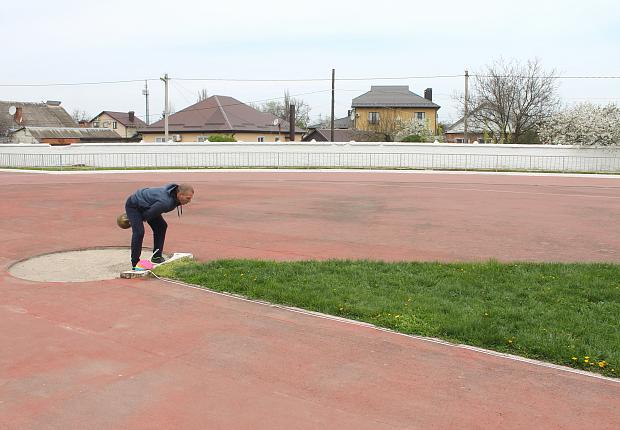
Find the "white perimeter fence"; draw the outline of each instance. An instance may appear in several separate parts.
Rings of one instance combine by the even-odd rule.
[[[134,144],[111,143],[107,144],[77,144],[65,146],[55,146],[35,144],[0,145],[0,168],[52,168],[59,169],[90,168],[250,168],[254,167],[275,168],[352,168],[462,170],[527,171],[578,172],[620,173],[620,149],[541,145],[480,145],[375,143],[233,143],[219,144],[197,143],[140,143]]]

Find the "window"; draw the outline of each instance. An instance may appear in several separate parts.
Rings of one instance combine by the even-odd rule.
[[[257,142],[264,142],[264,138],[263,136],[259,136],[258,138],[257,136]]]
[[[99,122],[97,121],[93,121],[92,126],[94,128],[99,128]]]
[[[117,129],[117,121],[113,121],[112,124],[112,129]]]
[[[379,112],[369,112],[368,115],[368,120],[369,124],[378,124],[379,122]]]
[[[166,142],[165,137],[156,137],[156,138],[155,142],[162,143]]]
[[[416,120],[420,121],[424,121],[425,119],[425,112],[416,112]]]
[[[197,142],[208,142],[208,136],[198,136],[197,138]]]
[[[456,138],[456,143],[464,143],[464,138]]]
[[[109,128],[110,124],[110,122],[108,121],[104,121],[103,124],[103,128]]]

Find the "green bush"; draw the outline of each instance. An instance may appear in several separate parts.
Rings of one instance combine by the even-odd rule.
[[[210,135],[208,138],[209,142],[235,142],[237,141],[232,134],[213,134],[215,135]]]
[[[422,136],[414,134],[404,137],[402,141],[405,142],[422,142],[424,141]]]

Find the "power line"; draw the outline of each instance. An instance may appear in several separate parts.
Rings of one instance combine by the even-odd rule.
[[[225,78],[171,78],[171,79],[187,81],[213,81],[236,82],[314,82],[327,81],[331,82],[331,78],[315,78],[293,79],[247,79]],[[358,81],[381,80],[396,80],[419,79],[448,78],[454,78],[463,76],[461,75],[434,75],[432,76],[415,76],[393,77],[362,77],[340,78],[334,79],[337,81]]]
[[[593,97],[564,97],[564,99],[571,100],[620,100],[620,98],[611,98]]]
[[[104,85],[150,81],[158,81],[158,78],[142,78],[138,79],[107,81],[77,82],[45,83],[0,83],[0,87],[42,87]],[[287,82],[329,82],[332,78],[311,78],[289,79],[252,79],[230,78],[170,78],[170,80],[185,81],[203,81],[226,82],[262,82],[266,83]],[[336,81],[367,81],[390,80],[431,79],[456,78],[462,78],[464,74],[456,74],[452,75],[431,75],[409,76],[386,76],[337,78]],[[576,76],[538,76],[516,75],[503,75],[471,74],[469,75],[482,78],[539,78],[562,79],[620,79],[620,76],[608,75],[610,76],[596,76],[590,75]]]
[[[187,98],[184,92],[188,90],[183,87],[183,86],[177,83],[177,84],[171,86],[176,92],[182,96],[185,101],[191,105],[191,104],[195,104]]]
[[[135,79],[133,80],[104,81],[92,82],[87,82],[65,83],[49,83],[43,84],[39,83],[19,84],[0,84],[0,87],[41,87],[64,86],[72,86],[95,85],[115,84],[124,83],[128,83],[150,81],[155,81],[159,79]]]
[[[143,78],[139,79],[108,81],[78,82],[50,83],[18,83],[12,84],[4,83],[0,83],[0,87],[42,87],[65,86],[76,86],[101,85],[150,81],[158,81],[158,78]],[[208,81],[231,82],[312,82],[331,81],[331,78],[312,78],[290,79],[251,79],[229,78],[169,78],[170,80],[185,81]],[[453,78],[460,77],[460,75],[437,75],[433,76],[417,76],[395,77],[362,77],[340,78],[336,81],[361,81],[384,80],[430,79],[435,78]]]
[[[42,87],[65,86],[75,86],[100,85],[151,81],[158,81],[158,78],[143,78],[141,79],[109,81],[79,82],[51,83],[18,83],[14,84],[0,83],[0,87]],[[252,79],[230,78],[170,78],[170,80],[185,81],[207,81],[230,82],[314,82],[331,81],[331,78],[311,78],[289,79]],[[394,77],[363,77],[341,78],[335,79],[338,81],[362,81],[385,80],[429,79],[438,78],[453,78],[460,77],[460,75],[436,75],[432,76],[416,76]]]
[[[546,76],[513,75],[494,75],[474,74],[470,74],[469,77],[490,78],[527,78],[563,79],[620,79],[620,76],[562,76],[558,75]]]
[[[223,107],[241,105],[249,105],[259,103],[263,103],[271,101],[281,100],[285,98],[285,96],[280,96],[271,98],[258,100],[248,101],[223,105],[221,106]],[[325,90],[321,90],[309,92],[295,94],[289,95],[292,99],[300,96],[309,95],[328,92],[332,90],[327,89]],[[214,107],[203,107],[205,108],[183,109],[184,112],[193,111],[215,109]],[[187,88],[177,83],[178,87],[177,90],[181,88],[186,89],[184,90],[189,91]],[[186,97],[183,96],[182,92],[176,91],[184,98],[189,102]],[[362,90],[348,90],[351,91],[364,91]],[[344,90],[340,90],[336,89],[336,91],[346,91]]]
[[[222,104],[219,106],[195,108],[189,109],[187,108],[175,113],[183,112],[187,112],[209,110],[218,109],[221,107],[229,107],[243,105],[248,105],[256,103],[262,103],[270,101],[280,100],[285,98],[284,96],[280,97],[258,100],[250,101],[226,104]],[[298,96],[314,94],[318,93],[322,93],[331,91],[331,89],[326,89],[328,90],[323,90],[311,92],[290,95],[291,99]]]

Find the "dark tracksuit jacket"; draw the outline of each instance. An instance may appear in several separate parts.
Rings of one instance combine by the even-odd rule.
[[[154,243],[153,248],[154,256],[162,255],[167,225],[161,214],[177,209],[182,208],[176,196],[178,188],[178,184],[168,184],[163,187],[139,189],[128,198],[125,205],[126,212],[131,224],[132,229],[131,252],[132,268],[138,263],[142,249],[142,244],[144,236],[144,227],[143,222],[145,221],[149,224],[153,231],[153,239]]]

